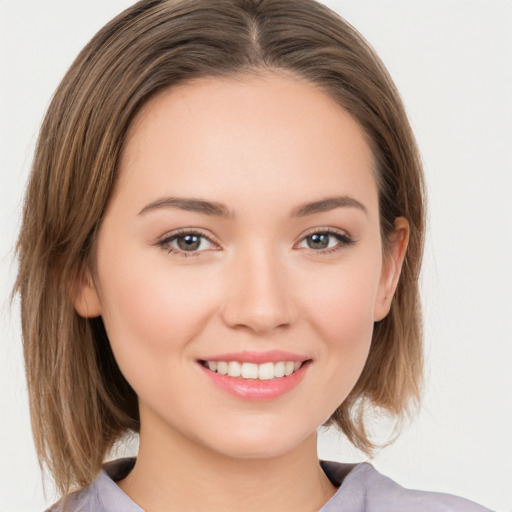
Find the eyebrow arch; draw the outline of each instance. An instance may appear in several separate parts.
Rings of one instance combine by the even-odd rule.
[[[349,207],[356,208],[367,214],[368,212],[365,206],[357,200],[348,196],[335,196],[317,201],[301,204],[292,211],[292,217],[302,217],[319,213],[330,211],[334,209],[342,207],[343,208]]]
[[[138,215],[142,215],[150,211],[153,211],[159,209],[179,209],[198,213],[210,216],[217,216],[225,218],[233,218],[234,214],[222,203],[208,201],[201,199],[193,198],[164,197],[148,204],[142,208]]]

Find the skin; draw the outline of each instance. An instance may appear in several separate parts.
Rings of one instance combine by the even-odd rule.
[[[223,79],[204,79],[167,90],[150,100],[134,119],[121,160],[120,175],[99,233],[94,275],[88,270],[78,283],[74,306],[83,317],[102,316],[119,367],[139,397],[141,423],[140,450],[134,471],[118,485],[146,511],[260,510],[285,512],[318,510],[336,491],[319,467],[316,451],[316,430],[346,397],[361,374],[370,346],[373,324],[388,313],[407,245],[408,227],[406,220],[398,218],[389,256],[383,260],[379,225],[378,196],[372,154],[359,125],[332,99],[306,81],[279,73]],[[259,401],[232,396],[212,384],[197,360],[245,350],[260,352],[277,349],[303,355],[312,361],[299,385],[275,399]],[[196,198],[225,205],[226,217],[157,204],[162,198]],[[363,206],[347,205],[297,217],[297,208],[335,196],[347,197]],[[184,228],[204,236],[198,249],[184,255],[175,232]],[[335,231],[326,237],[327,249],[312,245],[309,235]]]

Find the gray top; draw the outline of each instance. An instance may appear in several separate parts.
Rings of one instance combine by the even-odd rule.
[[[445,494],[405,489],[390,479],[382,475],[369,463],[351,464],[342,464],[323,460],[320,465],[330,480],[338,489],[334,496],[318,512],[491,512],[490,510],[465,499]],[[136,504],[114,483],[127,476],[135,464],[135,458],[125,458],[108,463],[95,481],[87,487],[71,495],[65,506],[61,502],[55,505],[46,512],[145,512]]]

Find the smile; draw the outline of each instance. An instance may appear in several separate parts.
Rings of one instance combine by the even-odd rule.
[[[279,378],[288,377],[300,369],[304,362],[285,361],[269,362],[258,364],[249,362],[229,361],[200,361],[203,366],[213,372],[223,375],[236,378],[260,380],[269,380]]]
[[[313,361],[296,355],[289,355],[277,351],[265,354],[246,353],[241,356],[246,360],[239,361],[236,355],[225,355],[216,359],[206,359],[198,360],[199,367],[210,382],[217,388],[239,399],[254,401],[265,401],[277,399],[296,388],[305,377]]]

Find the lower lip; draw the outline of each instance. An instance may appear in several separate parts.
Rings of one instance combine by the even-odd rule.
[[[208,369],[200,364],[201,369],[214,385],[238,398],[257,401],[268,400],[275,399],[285,394],[297,386],[304,377],[309,366],[310,361],[304,363],[297,371],[288,376],[266,380],[237,378],[226,375],[221,375]]]

